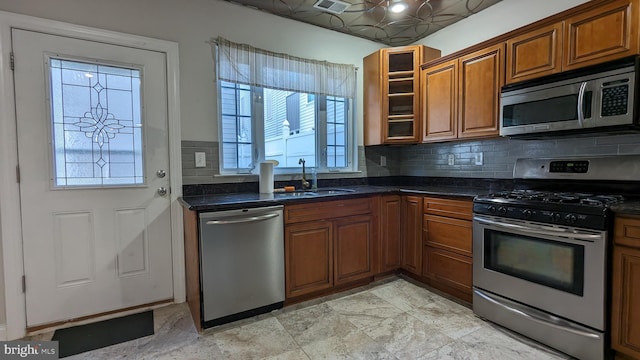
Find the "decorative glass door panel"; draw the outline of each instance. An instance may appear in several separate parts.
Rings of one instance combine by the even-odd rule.
[[[52,177],[54,187],[88,187],[141,185],[145,183],[144,172],[141,95],[141,69],[130,68],[58,58],[49,58],[51,124],[53,172]]]

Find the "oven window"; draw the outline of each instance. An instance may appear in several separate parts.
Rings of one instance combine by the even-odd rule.
[[[505,105],[503,108],[503,126],[505,127],[546,123],[565,121],[577,120],[577,110],[578,94],[557,97],[535,101],[519,103],[511,105]],[[584,118],[591,118],[591,105],[592,91],[586,91],[583,102]]]
[[[584,246],[559,242],[492,230],[485,229],[484,256],[484,267],[505,274],[577,295],[582,296],[584,287]]]

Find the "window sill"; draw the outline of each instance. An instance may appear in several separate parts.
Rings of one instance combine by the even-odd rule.
[[[355,170],[346,170],[344,171],[338,171],[315,173],[320,177],[330,175],[353,175],[362,174],[363,172],[358,170],[354,171]],[[214,178],[237,177],[252,177],[254,176],[258,178],[259,174],[251,173],[229,173],[225,174],[214,174],[213,176]],[[298,172],[274,173],[274,177],[277,179],[280,176],[284,177],[297,176],[301,176],[301,171]],[[310,177],[312,172],[305,173]]]

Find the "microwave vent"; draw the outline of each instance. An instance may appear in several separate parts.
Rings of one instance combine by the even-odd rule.
[[[343,13],[345,10],[351,6],[351,4],[342,1],[334,0],[319,0],[312,6],[314,7],[330,13],[339,14]]]

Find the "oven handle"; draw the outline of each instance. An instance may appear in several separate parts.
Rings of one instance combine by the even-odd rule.
[[[584,337],[595,338],[600,337],[596,334],[578,330],[570,326],[569,323],[557,318],[547,317],[542,317],[538,315],[530,313],[523,309],[518,309],[503,303],[483,291],[474,288],[474,293],[479,296],[495,305],[499,306],[508,311],[526,318],[534,322],[549,326]]]
[[[582,82],[579,89],[577,109],[578,121],[580,128],[584,128],[584,115],[583,106],[585,90],[587,85],[587,82]]]
[[[602,234],[575,233],[560,229],[554,230],[550,230],[537,227],[537,228],[507,223],[486,219],[477,218],[474,219],[483,225],[488,225],[521,231],[536,235],[558,236],[569,237],[578,240],[590,241],[593,242],[602,239]]]

